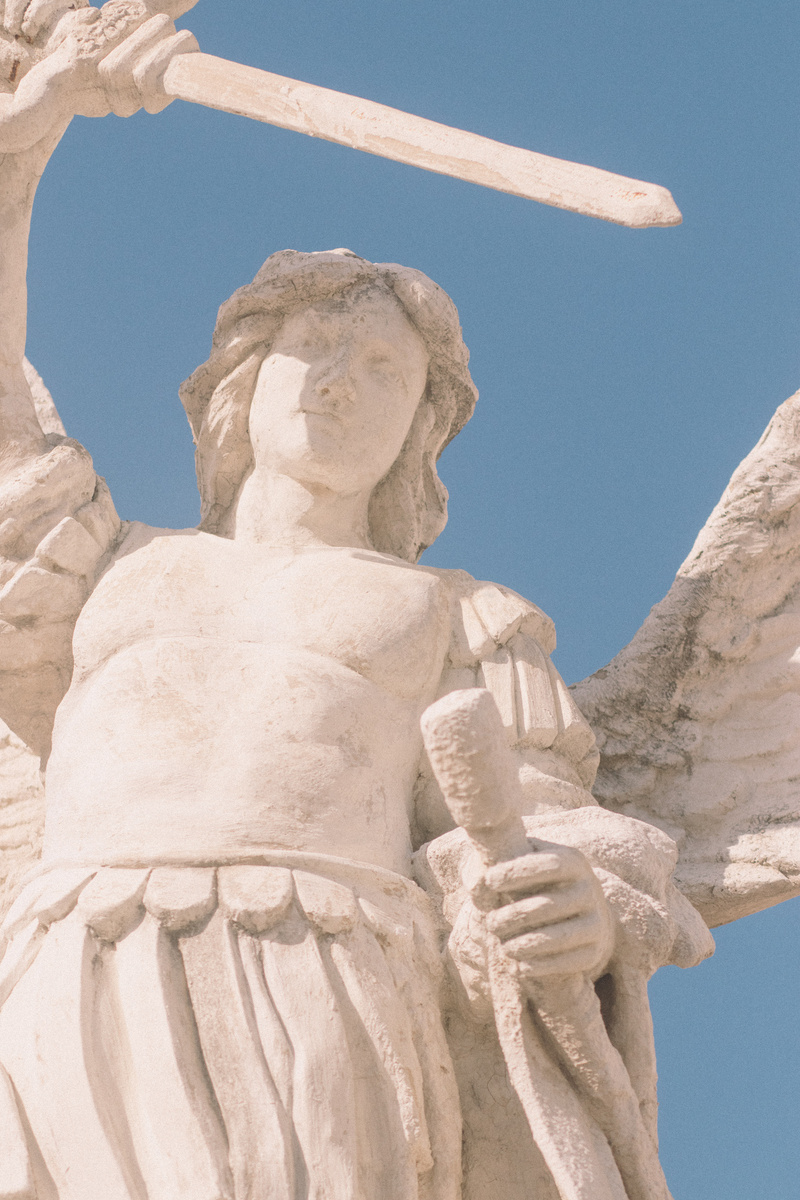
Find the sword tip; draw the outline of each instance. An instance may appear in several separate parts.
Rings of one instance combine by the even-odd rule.
[[[682,214],[669,190],[659,185],[643,185],[647,190],[643,192],[633,191],[624,198],[633,202],[632,211],[626,213],[625,217],[618,222],[632,228],[666,228],[680,225],[683,219]]]

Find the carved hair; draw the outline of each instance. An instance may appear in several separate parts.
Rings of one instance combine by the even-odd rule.
[[[309,254],[286,250],[269,257],[251,284],[240,289],[219,309],[210,358],[183,384],[180,394],[195,437],[198,484],[202,503],[201,529],[226,536],[241,486],[254,466],[248,427],[250,409],[258,372],[282,323],[295,311],[368,284],[385,289],[398,300],[409,320],[423,339],[430,359],[426,388],[397,461],[372,492],[369,507],[370,539],[377,550],[414,562],[446,525],[448,493],[435,468],[440,453],[471,416],[478,395],[468,370],[468,351],[463,341],[457,311],[445,292],[419,271],[392,264],[373,264],[345,249]]]

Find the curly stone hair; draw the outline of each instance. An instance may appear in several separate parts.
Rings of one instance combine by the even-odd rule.
[[[424,342],[430,358],[427,386],[397,461],[372,492],[369,507],[370,538],[375,549],[414,562],[442,531],[447,521],[447,491],[437,474],[436,463],[443,449],[472,415],[477,396],[455,306],[443,290],[421,272],[393,264],[374,264],[345,249],[314,253],[285,250],[270,256],[250,284],[238,290],[219,310],[210,357],[182,386],[180,393],[195,439],[198,484],[202,503],[201,529],[229,537],[238,491],[254,465],[248,430],[249,412],[258,372],[282,323],[297,310],[369,284],[384,289],[395,297]]]

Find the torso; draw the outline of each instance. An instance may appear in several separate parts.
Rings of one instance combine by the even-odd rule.
[[[448,604],[444,586],[434,573],[373,552],[335,548],[284,554],[193,531],[170,533],[134,526],[111,569],[104,575],[82,613],[75,630],[73,683],[57,715],[48,773],[45,857],[88,862],[225,861],[277,848],[329,853],[408,872],[409,808],[421,750],[419,717],[436,692],[449,640]]]

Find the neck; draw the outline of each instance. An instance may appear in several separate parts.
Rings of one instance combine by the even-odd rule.
[[[327,489],[306,485],[286,476],[256,469],[243,484],[236,510],[234,535],[236,539],[283,548],[315,546],[341,546],[371,548],[368,531],[368,492],[342,496]]]

